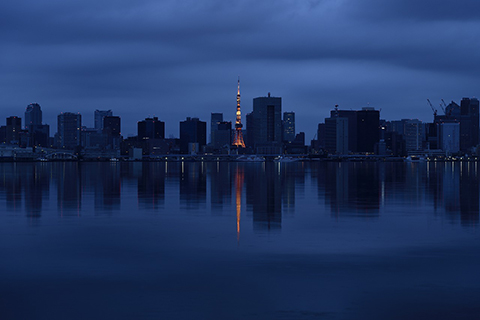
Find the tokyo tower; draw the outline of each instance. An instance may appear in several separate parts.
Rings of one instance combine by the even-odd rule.
[[[240,99],[240,81],[238,77],[237,103],[236,119],[235,126],[235,130],[234,139],[232,145],[239,147],[245,148],[245,146],[243,138],[242,128],[243,126],[241,122],[241,118]]]

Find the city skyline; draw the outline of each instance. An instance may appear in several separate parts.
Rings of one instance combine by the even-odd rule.
[[[480,5],[473,1],[448,1],[436,2],[392,1],[387,3],[376,0],[356,1],[252,2],[226,2],[222,1],[184,2],[165,1],[161,3],[144,1],[134,3],[84,2],[80,5],[70,2],[46,1],[41,3],[4,1],[0,6],[2,19],[0,36],[3,44],[1,81],[3,90],[0,118],[10,117],[13,109],[20,117],[28,103],[37,102],[43,107],[43,121],[53,126],[51,131],[56,133],[55,118],[61,112],[83,113],[87,127],[93,127],[93,110],[110,110],[124,119],[136,119],[130,123],[125,122],[122,133],[127,136],[135,133],[136,121],[155,116],[166,122],[166,136],[178,135],[178,123],[187,116],[208,120],[211,112],[223,112],[226,121],[235,121],[235,80],[239,74],[242,78],[242,110],[244,115],[251,111],[253,98],[264,96],[269,92],[283,99],[283,110],[295,110],[297,127],[306,133],[307,142],[313,138],[317,126],[337,103],[345,111],[369,106],[382,110],[381,119],[417,118],[425,122],[432,122],[433,116],[427,98],[438,108],[441,99],[448,101],[477,96],[479,75],[475,52],[479,42],[477,11]]]

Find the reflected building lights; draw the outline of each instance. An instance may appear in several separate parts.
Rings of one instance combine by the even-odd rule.
[[[235,189],[236,197],[236,216],[237,242],[239,242],[240,238],[240,228],[241,210],[242,192],[243,188],[244,176],[243,166],[241,169],[237,166],[236,169],[235,178],[236,182],[235,185],[236,191]]]

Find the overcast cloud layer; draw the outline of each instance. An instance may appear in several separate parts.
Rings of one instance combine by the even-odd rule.
[[[6,116],[17,115],[23,118],[26,105],[37,101],[42,107],[45,122],[51,125],[52,136],[56,129],[56,115],[65,111],[82,113],[84,125],[93,126],[94,109],[112,109],[114,114],[122,117],[122,133],[126,136],[136,133],[136,122],[148,116],[157,116],[166,123],[166,135],[179,136],[179,122],[189,115],[209,122],[211,112],[223,112],[225,120],[235,120],[237,75],[241,78],[242,110],[244,115],[252,110],[252,99],[269,93],[283,98],[283,111],[296,111],[297,131],[305,131],[307,140],[313,139],[318,122],[322,122],[336,103],[343,109],[359,109],[368,105],[381,110],[381,119],[419,118],[424,121],[432,121],[432,112],[426,101],[428,97],[440,111],[440,99],[459,101],[463,97],[477,96],[479,92],[480,1],[389,0],[249,1],[210,0],[116,1],[4,0],[0,3],[0,81],[2,96],[0,103],[0,124],[4,125]]]

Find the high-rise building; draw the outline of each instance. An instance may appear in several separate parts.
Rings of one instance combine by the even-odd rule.
[[[253,137],[253,142],[256,148],[259,146],[281,146],[282,140],[282,123],[281,118],[282,112],[281,97],[271,97],[269,92],[267,97],[259,97],[253,99],[253,120],[254,124]]]
[[[219,123],[218,123],[217,127],[215,131],[213,131],[213,135],[212,137],[214,141],[213,148],[217,150],[219,150],[226,146],[230,146],[232,143],[232,122],[223,121]]]
[[[27,106],[25,113],[25,128],[28,132],[27,140],[28,140],[27,146],[41,146],[45,147],[49,145],[49,138],[50,130],[49,125],[42,124],[42,111],[40,105],[37,103],[32,103]]]
[[[459,123],[460,137],[460,151],[467,153],[471,152],[471,149],[479,144],[479,101],[475,98],[462,98],[460,105],[459,105],[452,101],[445,109],[445,115],[436,115],[435,118],[434,123],[438,125],[445,123]],[[439,132],[439,143],[442,144],[442,136]]]
[[[112,110],[95,110],[94,113],[94,128],[98,131],[102,131],[104,122],[103,123],[103,118],[107,116],[111,116],[113,115]]]
[[[371,107],[367,107],[357,112],[357,152],[362,153],[373,153],[375,149],[375,144],[379,142],[379,134],[380,116],[380,112]]]
[[[6,119],[6,140],[7,144],[17,144],[19,143],[20,133],[22,132],[21,125],[21,117],[12,116],[7,118]]]
[[[332,110],[330,116],[332,118],[336,116],[339,117],[348,119],[348,130],[349,134],[348,137],[348,150],[353,153],[357,153],[358,144],[357,123],[357,110],[339,110],[336,106],[335,110]]]
[[[460,124],[451,122],[449,123],[443,123],[440,125],[441,145],[442,150],[448,155],[449,154],[456,153],[460,151],[460,142],[461,144],[460,135]]]
[[[295,139],[296,135],[295,126],[295,113],[293,112],[284,112],[283,115],[283,139],[281,139],[285,142],[291,142]]]
[[[318,147],[322,149],[325,147],[325,123],[319,123],[317,129],[317,133]]]
[[[243,139],[243,135],[242,128],[243,126],[241,122],[241,117],[240,96],[240,83],[238,78],[237,93],[237,103],[236,116],[235,129],[235,133],[233,141],[233,145],[237,147],[245,148],[245,144]]]
[[[70,149],[74,149],[81,144],[81,114],[77,113],[66,112],[58,115],[57,119],[58,139],[58,146],[61,148]]]
[[[102,131],[105,136],[106,142],[106,147],[113,149],[119,149],[120,147],[121,122],[121,118],[117,116],[105,116],[103,119],[103,129]]]
[[[145,118],[145,120],[139,121],[137,125],[138,140],[155,139],[165,139],[165,123],[159,120],[157,116],[152,118]]]
[[[406,145],[406,151],[418,151],[423,150],[423,141],[425,141],[425,127],[422,121],[415,119],[410,119],[405,121],[404,126],[404,137]]]
[[[479,143],[479,100],[475,98],[462,98],[460,106],[461,110],[460,127],[460,147],[461,151],[465,152],[469,152],[471,148],[477,146]]]
[[[254,138],[253,140],[254,132],[254,123],[253,112],[249,112],[251,113],[246,114],[246,129],[247,133],[245,139],[246,146],[250,148],[254,148]]]
[[[25,113],[25,129],[29,130],[29,126],[34,125],[41,125],[42,123],[42,113],[40,105],[37,103],[32,103],[27,106]]]
[[[103,133],[108,135],[109,136],[113,136],[117,137],[120,136],[121,130],[121,118],[117,116],[105,116],[103,119]]]
[[[28,129],[29,138],[30,142],[29,141],[29,146],[37,146],[46,147],[50,145],[49,139],[50,135],[50,128],[48,124],[41,124],[37,125],[30,125]]]
[[[210,141],[212,145],[215,145],[215,132],[218,128],[218,124],[221,122],[223,122],[223,113],[211,113],[211,124],[210,137]]]
[[[193,118],[187,117],[185,121],[180,122],[180,151],[183,153],[198,153],[202,151],[202,147],[206,145],[206,122],[198,120],[200,118]]]
[[[343,155],[348,154],[348,138],[349,134],[348,127],[348,118],[338,117],[325,118],[325,149],[328,153],[332,154],[336,154]]]

